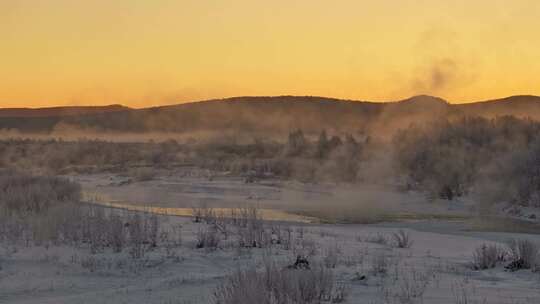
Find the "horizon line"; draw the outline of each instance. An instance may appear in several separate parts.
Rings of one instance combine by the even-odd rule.
[[[520,94],[484,100],[457,102],[451,102],[444,98],[438,96],[426,94],[420,94],[397,100],[377,101],[341,98],[315,95],[293,95],[286,94],[282,95],[243,95],[215,98],[199,100],[180,101],[144,107],[133,107],[125,105],[121,103],[113,103],[101,105],[55,105],[43,107],[0,107],[0,110],[39,110],[65,108],[94,108],[117,107],[122,107],[128,109],[135,110],[150,109],[155,108],[177,106],[187,104],[192,104],[206,102],[211,102],[226,101],[235,99],[258,98],[281,98],[285,97],[302,98],[315,98],[326,99],[344,102],[354,102],[380,104],[395,103],[407,101],[415,98],[424,97],[439,99],[451,105],[470,104],[498,101],[518,97],[525,97],[540,98],[540,95],[528,94]]]

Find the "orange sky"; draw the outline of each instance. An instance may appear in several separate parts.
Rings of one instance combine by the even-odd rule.
[[[394,100],[418,94],[437,95],[454,102],[478,100],[520,94],[540,95],[540,0],[340,0],[336,1],[320,0],[259,1],[255,0],[91,0],[0,0],[0,107],[70,105],[97,105],[119,103],[136,107],[241,95],[315,95],[375,101]]]

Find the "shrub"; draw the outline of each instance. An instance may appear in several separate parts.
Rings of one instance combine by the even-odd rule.
[[[538,153],[540,145],[538,139],[540,124],[531,120],[506,116],[490,119],[469,116],[463,118],[433,122],[423,126],[413,125],[396,133],[393,139],[394,153],[394,163],[398,173],[405,177],[409,188],[427,191],[435,197],[450,200],[468,194],[484,179],[501,185],[500,189],[517,189],[516,199],[530,200],[532,195],[539,192]],[[501,166],[494,166],[497,161],[515,153],[517,157],[505,160]],[[494,167],[490,176],[481,176],[488,167]]]
[[[511,239],[508,244],[512,261],[508,266],[506,267],[512,271],[522,269],[531,269],[535,270],[538,266],[539,260],[539,254],[540,250],[539,245],[529,240],[523,239]]]
[[[126,242],[125,227],[123,222],[119,216],[114,215],[110,217],[110,226],[109,243],[113,249],[114,252],[121,252],[124,247]]]
[[[81,189],[79,185],[63,178],[44,176],[33,176],[23,173],[12,171],[0,171],[0,208],[3,213],[8,216],[13,215],[25,216],[45,212],[50,208],[57,205],[76,202],[80,201],[81,195]]]
[[[145,230],[145,226],[141,217],[139,214],[135,214],[130,220],[128,227],[129,232],[130,254],[134,259],[142,258],[145,253],[145,248],[144,243],[146,239]]]
[[[266,263],[263,271],[259,272],[254,268],[250,268],[246,270],[238,270],[216,289],[214,293],[214,303],[219,304],[250,304],[254,303],[263,304],[287,304],[291,303],[302,304],[337,303],[344,301],[346,297],[346,290],[344,286],[337,283],[331,270],[319,265],[308,269],[293,269],[281,268],[272,263]]]
[[[273,237],[272,232],[276,232],[275,237],[276,237],[275,242],[280,243],[283,241],[280,230],[276,226],[267,228],[263,220],[259,209],[255,206],[243,207],[245,208],[231,209],[231,224],[237,228],[237,232],[238,242],[240,247],[254,247],[263,248],[267,247],[273,243]]]
[[[423,303],[423,297],[430,283],[434,276],[434,274],[431,269],[427,269],[411,267],[396,267],[397,268],[393,272],[393,276],[389,278],[389,281],[383,283],[382,289],[386,298],[386,303]],[[395,298],[397,302],[392,301]]]
[[[473,254],[472,268],[476,270],[482,270],[496,267],[500,262],[504,262],[506,258],[507,253],[505,249],[497,245],[493,244],[488,245],[484,244],[477,248]]]
[[[212,250],[214,250],[218,248],[220,242],[220,238],[217,231],[211,227],[207,227],[209,228],[199,228],[199,229],[196,236],[196,248],[206,248]]]
[[[412,246],[413,242],[410,237],[410,233],[403,230],[400,230],[397,232],[392,233],[392,236],[394,243],[393,245],[398,248],[408,248]]]
[[[7,200],[1,195],[0,207],[0,241],[7,241],[13,244],[23,241],[26,246],[33,244],[38,245],[61,244],[77,246],[87,246],[91,253],[103,252],[107,248],[112,248],[112,252],[122,252],[125,247],[129,247],[132,258],[141,258],[149,250],[157,245],[160,228],[158,219],[156,215],[141,213],[128,214],[124,217],[119,214],[117,210],[110,210],[100,206],[82,204],[77,200],[80,196],[80,187],[76,184],[60,178],[50,177],[36,177],[14,172],[1,172],[0,177],[0,194],[7,194]]]

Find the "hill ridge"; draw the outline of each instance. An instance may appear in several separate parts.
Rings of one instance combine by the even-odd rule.
[[[59,108],[26,110],[26,116],[16,115],[9,115],[9,110],[0,111],[0,129],[18,130],[22,132],[51,133],[60,127],[65,130],[74,130],[98,132],[123,132],[134,133],[157,132],[178,133],[201,132],[231,133],[247,132],[258,134],[283,134],[294,129],[302,129],[307,133],[313,134],[325,129],[332,132],[369,133],[381,130],[389,134],[412,123],[421,123],[429,120],[452,119],[459,116],[472,115],[491,117],[510,115],[540,120],[540,97],[523,95],[491,101],[465,104],[452,104],[441,98],[427,95],[420,95],[393,102],[371,102],[312,96],[302,96],[285,95],[281,96],[244,96],[137,109],[116,105],[101,107],[63,107]]]
[[[373,104],[388,104],[414,101],[420,99],[430,100],[444,102],[451,106],[494,102],[513,101],[512,99],[532,98],[540,100],[540,96],[536,95],[526,94],[513,95],[500,98],[477,101],[471,101],[456,103],[450,102],[443,98],[437,96],[424,94],[420,94],[398,100],[376,101],[340,98],[314,95],[245,95],[229,97],[189,101],[170,104],[138,108],[129,107],[122,104],[96,105],[69,106],[34,107],[0,107],[0,112],[8,110],[26,110],[35,111],[55,109],[88,108],[88,109],[97,108],[117,108],[123,110],[140,110],[158,108],[174,107],[184,105],[191,105],[200,103],[217,102],[243,102],[262,101],[264,100],[272,102],[282,99],[308,99],[308,101],[315,101],[320,100],[340,102],[368,103]]]

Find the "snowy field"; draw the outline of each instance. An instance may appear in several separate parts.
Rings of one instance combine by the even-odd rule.
[[[107,248],[93,254],[85,246],[0,244],[0,303],[216,303],[214,293],[236,270],[257,268],[260,272],[271,263],[286,271],[307,271],[300,269],[287,269],[300,256],[308,260],[312,268],[320,266],[330,271],[335,279],[335,292],[344,296],[343,303],[500,303],[519,304],[538,303],[540,296],[540,274],[528,269],[510,271],[504,268],[511,261],[508,255],[492,268],[477,271],[473,265],[475,249],[495,244],[504,249],[510,240],[527,240],[540,243],[540,235],[530,234],[482,231],[490,229],[474,229],[467,217],[475,212],[466,201],[447,204],[430,202],[420,195],[367,186],[360,187],[285,183],[271,180],[247,184],[237,177],[161,176],[145,181],[133,181],[121,176],[101,174],[71,177],[81,183],[85,192],[94,195],[97,200],[150,207],[177,208],[202,215],[201,220],[196,222],[195,217],[141,214],[159,220],[159,235],[167,234],[167,238],[135,258],[129,248],[116,253]],[[243,243],[245,230],[227,219],[227,214],[209,214],[215,208],[237,208],[243,204],[286,212],[325,206],[358,212],[363,209],[346,209],[361,204],[368,215],[379,214],[381,209],[391,213],[405,215],[402,220],[369,224],[325,224],[313,219],[307,222],[294,214],[272,222],[257,218],[257,224],[269,237],[253,246]],[[127,217],[137,212],[107,208],[107,212]],[[219,240],[201,246],[201,239],[211,232]],[[411,219],[411,214],[425,215]]]

